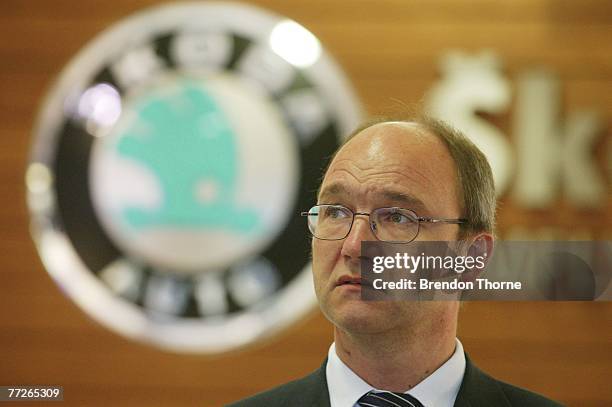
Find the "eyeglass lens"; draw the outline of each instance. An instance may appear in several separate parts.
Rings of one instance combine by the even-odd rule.
[[[370,216],[371,228],[378,239],[384,241],[412,241],[418,233],[419,226],[416,214],[410,210],[399,208],[380,208],[373,211]],[[354,219],[353,212],[347,208],[337,205],[316,205],[308,213],[308,220],[309,228],[312,234],[319,239],[332,240],[337,240],[345,238],[350,232]]]

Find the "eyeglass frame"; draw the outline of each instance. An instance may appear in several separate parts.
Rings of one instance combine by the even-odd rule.
[[[464,224],[468,222],[468,219],[464,218],[436,218],[419,216],[414,210],[400,207],[388,207],[374,208],[370,213],[362,212],[355,212],[346,206],[334,204],[318,204],[313,206],[310,210],[305,212],[303,210],[299,215],[303,217],[318,216],[318,213],[309,213],[314,207],[327,206],[339,207],[348,210],[352,215],[351,223],[345,236],[341,238],[329,239],[320,238],[316,236],[309,230],[313,238],[326,241],[336,241],[345,239],[350,233],[355,220],[355,216],[360,215],[368,217],[368,223],[373,234],[376,239],[385,243],[400,244],[410,243],[418,237],[421,223],[427,223]],[[397,209],[411,212],[415,215],[415,219],[417,224],[417,230],[414,238],[408,241],[392,241],[382,240],[379,238],[375,229],[374,223],[371,218],[372,213],[382,209]]]

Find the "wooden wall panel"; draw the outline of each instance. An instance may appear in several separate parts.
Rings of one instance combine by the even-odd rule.
[[[331,340],[331,327],[318,312],[273,339],[240,352],[212,357],[172,354],[122,338],[91,320],[72,303],[44,271],[29,236],[23,181],[34,117],[43,96],[56,74],[83,45],[115,21],[156,2],[145,0],[76,1],[72,0],[36,1],[3,0],[0,4],[0,195],[3,199],[0,216],[0,384],[63,384],[67,405],[148,405],[194,405],[217,406],[307,373],[320,364]],[[263,0],[252,2],[298,21],[315,33],[348,74],[369,113],[396,111],[404,104],[417,103],[438,77],[439,56],[448,48],[474,52],[488,47],[499,53],[509,79],[514,80],[521,71],[536,66],[548,67],[562,80],[564,112],[584,108],[600,110],[606,121],[605,135],[599,149],[600,165],[605,165],[605,148],[609,148],[612,104],[612,3],[604,0],[567,1],[529,0],[503,1],[486,0],[374,1],[350,0]],[[612,303],[471,303],[464,306],[460,319],[460,336],[469,354],[481,367],[500,378],[543,393],[574,406],[603,406],[612,404]],[[547,227],[552,225],[566,231],[583,228],[594,237],[610,239],[612,224],[612,198],[599,210],[585,213],[565,204],[562,198],[549,211],[526,211],[517,206],[510,197],[505,197],[499,223],[503,226]],[[512,109],[494,120],[510,136]]]

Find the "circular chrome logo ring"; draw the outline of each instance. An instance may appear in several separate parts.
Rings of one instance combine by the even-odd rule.
[[[294,22],[250,6],[215,3],[196,4],[188,3],[153,8],[125,19],[98,36],[67,65],[44,102],[34,132],[34,142],[26,180],[33,236],[45,267],[65,292],[93,318],[123,335],[173,351],[214,353],[232,350],[271,335],[306,314],[315,303],[310,273],[309,238],[301,218],[293,215],[311,205],[324,162],[335,151],[342,136],[349,133],[359,122],[362,110],[344,76],[313,35]],[[284,160],[267,159],[291,175],[258,177],[275,192],[259,192],[263,197],[284,203],[277,209],[285,215],[267,218],[265,231],[256,236],[257,244],[245,245],[207,262],[219,249],[209,249],[209,257],[192,251],[180,256],[154,256],[156,247],[168,250],[151,238],[151,245],[137,246],[143,238],[141,217],[131,216],[131,228],[122,228],[112,204],[130,194],[130,188],[118,188],[106,204],[99,189],[114,184],[98,174],[116,170],[100,151],[127,151],[128,127],[135,123],[142,127],[142,121],[125,119],[133,116],[143,118],[154,97],[163,94],[163,104],[182,103],[180,98],[167,98],[168,88],[221,102],[211,108],[216,119],[203,127],[207,129],[221,117],[227,117],[228,128],[237,129],[247,111],[265,112],[267,122],[277,138],[266,151],[275,147]],[[236,131],[234,150],[243,170],[232,172],[236,190],[227,200],[243,196],[261,214],[271,206],[246,187],[259,167],[251,162],[256,155],[251,147],[245,147],[254,136],[244,125],[244,132]],[[189,211],[177,204],[166,211],[174,225],[193,225],[196,213],[203,216],[204,238],[210,234],[210,216],[206,219],[207,207]],[[219,196],[220,184],[201,183],[194,189],[204,200]],[[229,95],[243,95],[248,109],[231,111],[236,104],[222,103]],[[162,236],[167,242],[167,223],[161,230],[157,219],[155,237]],[[161,185],[162,170],[147,173]],[[167,187],[162,189],[163,202],[169,202]],[[131,178],[118,171],[118,183]],[[278,186],[280,178],[297,185]],[[183,153],[172,153],[172,160],[180,160]],[[248,217],[238,227],[249,229]],[[178,237],[188,236],[182,228]],[[193,254],[189,261],[179,261]]]

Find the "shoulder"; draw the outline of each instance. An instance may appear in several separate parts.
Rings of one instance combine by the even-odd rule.
[[[541,395],[519,387],[497,380],[496,380],[502,391],[510,402],[512,406],[523,406],[527,407],[531,406],[544,407],[563,407],[560,403],[547,398]]]
[[[483,407],[491,405],[509,407],[559,407],[563,405],[536,393],[515,386],[496,379],[487,374],[474,365],[466,354],[466,368],[463,381],[456,402],[455,406]]]
[[[325,374],[325,367],[326,361],[323,366],[307,376],[287,383],[231,404],[227,407],[271,407],[324,406],[329,405],[329,396]]]

